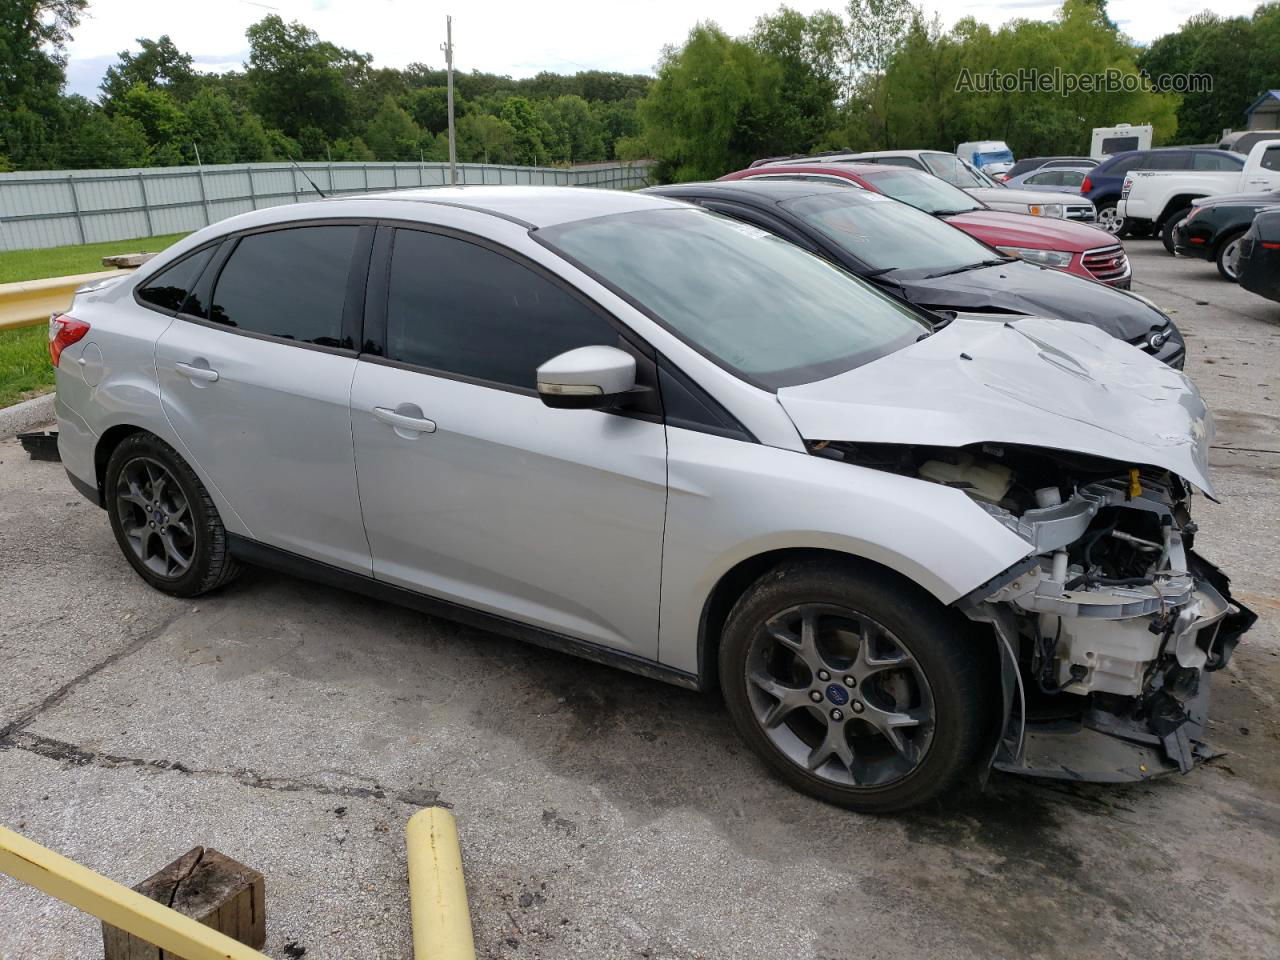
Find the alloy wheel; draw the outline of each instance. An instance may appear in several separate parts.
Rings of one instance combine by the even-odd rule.
[[[1239,262],[1241,249],[1241,238],[1236,238],[1228,243],[1221,256],[1223,271],[1230,280],[1238,280]]]
[[[905,644],[882,624],[852,609],[828,604],[803,604],[788,609],[765,621],[753,639],[747,660],[748,697],[757,723],[776,748],[792,762],[820,778],[843,786],[879,787],[904,778],[922,763],[933,739],[935,723],[934,700],[925,674]]]
[[[195,529],[189,503],[178,481],[162,463],[149,457],[137,457],[127,462],[120,471],[116,492],[116,509],[121,529],[130,548],[139,561],[158,577],[176,580],[188,571],[196,552]]]
[[[1115,235],[1119,234],[1124,226],[1124,218],[1119,215],[1115,206],[1107,206],[1098,211],[1096,225],[1110,234]]]

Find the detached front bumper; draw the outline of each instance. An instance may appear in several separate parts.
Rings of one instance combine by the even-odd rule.
[[[1213,755],[1205,740],[1212,673],[1227,665],[1241,636],[1256,622],[1256,614],[1230,597],[1228,578],[1215,566],[1188,550],[1191,597],[1174,610],[1145,613],[1139,601],[1105,610],[1096,602],[1076,615],[1132,633],[1138,644],[1149,634],[1163,634],[1163,656],[1148,670],[1140,696],[1126,696],[1105,692],[1106,657],[1090,658],[1090,671],[1101,671],[1102,683],[1086,696],[1058,696],[1048,703],[1024,678],[1024,663],[1019,662],[1015,617],[1000,605],[986,603],[968,613],[974,619],[991,623],[1001,642],[1005,697],[1004,724],[990,765],[1005,772],[1065,780],[1100,782],[1133,782],[1193,769],[1194,763]]]

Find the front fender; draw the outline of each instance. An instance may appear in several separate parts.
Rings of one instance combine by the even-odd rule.
[[[801,453],[674,428],[668,428],[668,509],[663,551],[659,659],[663,664],[694,673],[698,672],[697,635],[705,602],[719,580],[742,561],[780,549],[825,549],[877,562],[919,585],[944,604],[949,604],[1031,553],[1032,547],[976,506],[964,493],[949,487]]]

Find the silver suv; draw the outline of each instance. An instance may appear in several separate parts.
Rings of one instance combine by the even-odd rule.
[[[1222,667],[1253,615],[1230,600],[1226,577],[1191,551],[1193,487],[1206,492],[1210,418],[1186,377],[1092,327],[1032,317],[1003,324],[922,313],[774,235],[673,200],[618,192],[518,187],[410,191],[253,211],[193,234],[132,275],[86,287],[50,326],[62,457],[73,485],[105,509],[125,559],[156,589],[190,597],[227,584],[243,561],[423,608],[690,688],[722,690],[736,728],[767,765],[799,789],[865,811],[899,810],[933,797],[965,772],[998,768],[1077,779],[1134,780],[1192,766],[1204,727],[1208,672]]]

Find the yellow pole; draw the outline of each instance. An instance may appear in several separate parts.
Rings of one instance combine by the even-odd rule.
[[[475,954],[456,823],[451,812],[443,808],[425,808],[410,818],[406,830],[408,870],[415,960],[474,960]]]
[[[186,960],[270,960],[265,955],[229,937],[39,845],[4,827],[0,827],[0,871]]]

